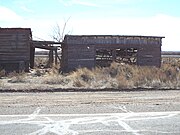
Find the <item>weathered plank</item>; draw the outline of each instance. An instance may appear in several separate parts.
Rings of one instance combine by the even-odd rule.
[[[15,66],[14,67],[21,69],[25,68],[27,72],[28,66],[29,65],[28,63],[30,59],[30,42],[29,42],[32,38],[31,29],[27,28],[0,28],[0,63],[4,63],[3,67],[7,68],[8,67],[7,65],[12,63],[13,64],[15,60],[16,62],[17,63],[21,65]],[[17,70],[19,69],[15,69],[13,70]],[[13,69],[12,67],[11,69]]]
[[[80,65],[83,67],[90,67],[95,66],[96,62],[96,57],[98,61],[102,59],[108,63],[109,63],[109,60],[115,60],[117,56],[118,58],[123,57],[129,59],[132,57],[137,57],[137,64],[140,65],[160,66],[161,60],[161,47],[162,43],[161,39],[165,37],[147,36],[136,36],[106,35],[84,35],[80,36],[72,35],[67,35],[64,40],[64,44],[62,47],[62,59],[61,66],[67,69],[67,70],[72,69]],[[96,54],[98,50],[109,50],[109,53],[106,57],[106,54]],[[123,50],[127,53],[123,54],[119,54],[120,52],[116,50]],[[127,51],[127,50],[135,49],[136,51],[132,53],[132,52]],[[87,60],[91,59],[91,61]]]

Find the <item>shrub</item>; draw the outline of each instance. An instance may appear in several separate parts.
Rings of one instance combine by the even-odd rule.
[[[0,78],[3,77],[7,76],[6,75],[6,71],[4,70],[0,70]]]
[[[48,84],[52,85],[57,84],[64,86],[69,84],[70,80],[67,78],[61,75],[57,75],[59,74],[55,75],[49,75],[40,79],[42,79],[42,82],[40,83],[44,84]]]
[[[12,72],[8,74],[8,77],[12,79],[8,80],[8,82],[13,83],[25,83],[26,81],[26,76],[24,72],[19,73],[15,72]]]
[[[3,81],[1,79],[0,81],[0,87],[3,87],[4,85]]]
[[[131,88],[157,88],[155,89],[168,88],[175,89],[180,88],[180,61],[174,60],[176,62],[169,63],[168,61],[164,61],[161,68],[141,66],[132,65],[116,63],[115,62],[110,65],[110,67],[96,67],[92,70],[85,68],[77,69],[76,71],[66,74],[59,74],[59,68],[55,66],[50,69],[37,69],[33,70],[30,74],[11,72],[13,73],[8,74],[10,84],[11,83],[26,83],[40,85],[46,84],[51,86],[49,87],[58,87],[75,88],[73,87],[82,88],[90,88],[95,89],[110,88],[122,89]],[[5,71],[0,71],[0,75],[3,76],[5,75]],[[0,87],[4,84],[1,82]]]

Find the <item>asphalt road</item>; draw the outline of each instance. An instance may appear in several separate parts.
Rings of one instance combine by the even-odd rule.
[[[178,135],[180,134],[180,91],[142,91],[138,92],[83,92],[41,93],[0,93],[0,134],[3,135],[70,135],[117,135],[121,134],[128,135],[152,135],[156,134],[161,135],[167,134]]]

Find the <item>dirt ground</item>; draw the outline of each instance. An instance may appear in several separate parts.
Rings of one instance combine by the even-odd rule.
[[[0,93],[0,114],[18,114],[31,113],[38,107],[42,108],[42,113],[104,113],[125,112],[142,112],[153,111],[151,112],[158,111],[180,111],[180,91],[176,90],[163,91],[157,90],[159,91],[153,91],[146,91],[124,92],[53,92],[31,93]]]

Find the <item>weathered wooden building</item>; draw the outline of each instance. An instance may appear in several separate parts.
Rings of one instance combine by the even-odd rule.
[[[62,47],[62,52],[61,67],[62,71],[67,72],[68,72],[75,69],[79,67],[83,67],[92,68],[99,65],[101,66],[105,66],[111,63],[112,61],[129,63],[132,64],[136,64],[142,66],[153,66],[160,67],[161,65],[161,52],[162,38],[164,38],[165,37],[149,36],[127,36],[121,35],[123,36],[117,35],[66,35],[63,42]]]
[[[0,69],[4,69],[8,71],[18,71],[23,70],[27,71],[29,69],[30,53],[30,41],[32,40],[32,36],[31,29],[29,28],[0,28]]]
[[[0,70],[4,69],[8,71],[21,71],[23,70],[28,71],[30,66],[32,69],[34,65],[34,60],[35,48],[39,48],[49,50],[49,60],[51,64],[54,58],[53,52],[55,52],[55,62],[57,65],[57,59],[61,60],[61,70],[64,72],[68,72],[80,67],[92,68],[96,66],[108,66],[113,61],[140,65],[145,66],[154,66],[161,67],[161,52],[162,38],[165,37],[147,36],[131,36],[109,35],[66,35],[63,42],[41,41],[33,41],[32,38],[31,28],[0,28]],[[61,44],[62,53],[60,58],[56,52]],[[59,44],[58,46],[54,46],[54,44]]]
[[[61,43],[57,42],[49,41],[36,41],[32,40],[32,36],[31,29],[29,28],[0,28],[0,70],[4,69],[7,71],[18,71],[16,72],[23,71],[29,71],[29,68],[33,68],[34,67],[35,49],[36,48],[44,49],[49,50],[49,63],[47,64],[52,65],[54,61],[56,65],[57,64],[57,60],[60,59],[57,53],[58,48],[59,48]],[[54,59],[54,52],[55,54],[55,62]],[[53,45],[57,44],[56,45],[56,46]],[[57,45],[58,43],[58,47]]]
[[[49,60],[47,65],[50,67],[52,67],[54,62],[55,65],[57,65],[59,59],[60,62],[60,57],[58,55],[58,50],[60,47],[61,42],[47,41],[34,41],[34,39],[31,43],[30,52],[30,67],[33,68],[34,66],[35,51],[35,47],[36,48],[42,49],[49,50]]]

